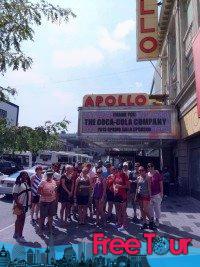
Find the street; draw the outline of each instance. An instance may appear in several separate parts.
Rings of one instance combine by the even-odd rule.
[[[160,226],[158,233],[160,236],[164,236],[170,238],[191,238],[193,239],[192,243],[194,247],[200,247],[200,202],[192,198],[171,197],[164,199],[162,206],[162,216]],[[131,236],[144,240],[142,230],[140,230],[141,224],[134,224],[129,218],[128,229],[120,233],[114,226],[114,224],[108,224],[104,229],[100,228],[96,228],[90,223],[81,227],[74,221],[70,222],[68,227],[68,231],[60,226],[60,222],[59,219],[54,222],[56,228],[56,232],[54,238],[54,245],[65,245],[69,243],[73,243],[75,244],[84,241],[88,242],[92,241],[92,236],[94,232],[104,232],[107,237],[117,237],[127,238]],[[15,218],[12,214],[12,199],[1,196],[0,205],[1,214],[0,227],[0,241],[7,243],[14,244],[17,242],[12,238],[14,230],[14,222]],[[49,238],[46,234],[42,237],[36,234],[36,230],[30,223],[30,216],[28,213],[24,231],[24,236],[27,241],[25,245],[33,247],[44,247],[49,244]],[[132,210],[129,206],[127,215],[132,216]]]

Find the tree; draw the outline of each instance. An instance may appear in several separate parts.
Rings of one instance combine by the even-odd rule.
[[[34,41],[34,34],[33,25],[42,25],[42,18],[45,17],[49,21],[53,23],[55,22],[60,23],[64,22],[68,22],[70,17],[75,17],[75,14],[69,9],[64,9],[59,6],[55,6],[42,0],[35,4],[28,0],[1,0],[0,3],[0,72],[3,76],[10,67],[13,70],[17,70],[22,69],[25,71],[30,68],[33,62],[32,58],[24,54],[21,47],[22,43],[29,40]],[[5,88],[0,85],[0,100],[7,99],[9,94],[14,95],[17,91],[13,88],[9,87]]]
[[[45,126],[40,126],[33,128],[25,126],[11,126],[7,125],[6,120],[0,119],[0,154],[2,154],[6,151],[14,153],[16,152],[29,151],[36,155],[40,150],[51,149],[55,148],[59,142],[59,134],[63,131],[67,131],[68,123],[70,122],[65,119],[60,122],[53,123],[49,121],[45,123]]]

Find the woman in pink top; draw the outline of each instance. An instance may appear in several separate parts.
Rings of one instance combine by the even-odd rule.
[[[38,192],[40,195],[40,230],[43,231],[44,229],[44,222],[46,217],[48,217],[48,222],[49,230],[50,234],[53,234],[53,226],[52,228],[53,220],[53,216],[55,216],[57,212],[57,201],[56,203],[57,195],[57,185],[55,181],[53,179],[53,172],[51,171],[47,171],[46,174],[46,180],[42,181],[39,186],[38,188]]]

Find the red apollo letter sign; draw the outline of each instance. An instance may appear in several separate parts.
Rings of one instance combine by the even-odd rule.
[[[137,54],[137,61],[140,61],[157,59],[159,54],[158,39],[158,18],[157,1],[155,0],[137,0]]]

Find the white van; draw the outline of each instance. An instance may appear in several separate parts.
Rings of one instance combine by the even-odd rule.
[[[79,161],[80,162],[85,162],[92,161],[93,157],[90,156],[86,154],[78,154],[74,152],[54,151],[41,151],[38,155],[36,159],[36,164],[38,164],[50,166],[54,163],[67,164],[73,164]]]

